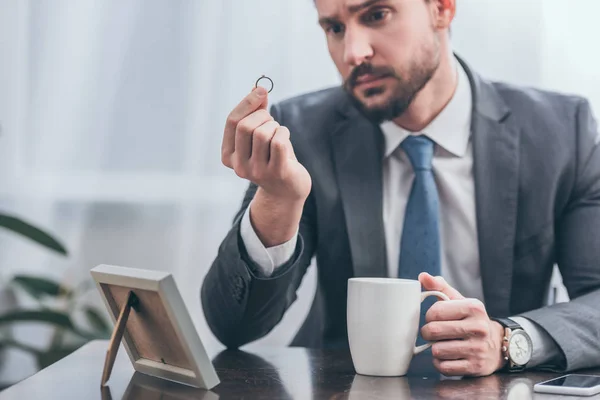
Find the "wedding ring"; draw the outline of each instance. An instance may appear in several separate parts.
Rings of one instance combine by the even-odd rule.
[[[261,79],[265,79],[269,80],[271,84],[271,88],[268,90],[268,94],[269,93],[273,90],[274,86],[272,79],[264,75],[262,75],[256,82],[255,87],[258,87],[258,84]]]

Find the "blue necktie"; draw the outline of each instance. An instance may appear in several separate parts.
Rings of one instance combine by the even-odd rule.
[[[434,148],[434,143],[428,138],[424,136],[409,136],[402,142],[401,146],[408,156],[413,167],[415,177],[405,212],[404,223],[400,248],[399,269],[398,277],[408,279],[418,279],[419,272],[427,272],[434,276],[441,275],[441,255],[439,225],[439,203],[438,194],[432,171],[432,163]],[[422,303],[419,330],[424,325],[426,312],[435,301],[434,297],[430,297]],[[424,343],[419,337],[418,344]]]

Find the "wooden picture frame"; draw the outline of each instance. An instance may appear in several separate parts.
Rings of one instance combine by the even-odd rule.
[[[116,342],[109,345],[105,370],[110,376],[110,358],[113,362],[119,342],[122,342],[135,370],[144,374],[209,390],[221,383],[188,312],[173,277],[170,273],[108,265],[99,265],[90,271],[115,327],[113,338]],[[125,313],[124,329],[117,333],[118,326],[117,321],[122,320]],[[133,296],[136,300],[134,305],[130,301]]]

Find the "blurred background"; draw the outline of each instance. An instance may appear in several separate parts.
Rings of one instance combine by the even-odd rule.
[[[200,335],[208,347],[220,346],[205,323],[199,299],[199,288],[237,209],[246,184],[220,163],[221,136],[226,115],[252,87],[259,76],[266,73],[276,84],[270,102],[341,83],[334,66],[330,60],[311,0],[0,0],[0,211],[19,216],[59,238],[69,251],[67,258],[0,229],[0,311],[53,306],[79,313],[83,325],[106,331],[105,314],[88,271],[100,263],[172,272]],[[595,110],[600,110],[600,57],[592,30],[600,11],[599,0],[457,0],[457,15],[452,32],[456,52],[487,78],[588,96]],[[46,323],[0,324],[0,333],[18,338],[21,348],[0,347],[0,387],[32,375],[40,365],[40,350],[56,341],[56,328]],[[251,346],[288,344],[308,310],[315,288],[315,276],[313,267],[303,281],[298,300],[275,331]],[[14,278],[27,275],[81,289],[68,305],[45,287],[14,288]],[[558,302],[568,299],[557,275]]]

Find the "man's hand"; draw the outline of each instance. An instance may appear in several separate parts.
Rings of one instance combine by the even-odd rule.
[[[499,323],[490,320],[482,302],[476,299],[468,299],[464,297],[441,277],[434,277],[426,273],[421,273],[418,278],[425,290],[434,290],[443,292],[449,297],[451,301],[438,301],[431,306],[426,315],[426,322],[421,331],[423,338],[428,341],[436,341],[432,347],[432,354],[434,358],[434,366],[443,374],[448,376],[455,375],[482,376],[490,375],[502,367],[504,363],[501,351],[504,329]]]
[[[222,163],[235,171],[237,175],[252,182],[258,186],[249,210],[251,223],[258,237],[266,247],[276,246],[291,239],[298,229],[305,201],[310,193],[312,183],[309,173],[297,160],[291,143],[289,130],[276,122],[266,109],[268,102],[267,90],[259,86],[245,97],[232,111],[228,116],[224,131],[221,153]]]
[[[290,140],[290,133],[287,128],[278,124],[266,109],[268,101],[267,91],[263,87],[258,87],[249,94],[232,110],[227,119],[224,131],[221,154],[222,164],[234,170],[237,175],[254,183],[271,199],[279,199],[292,202],[303,201],[307,198],[311,188],[311,178],[307,171],[296,159]]]

